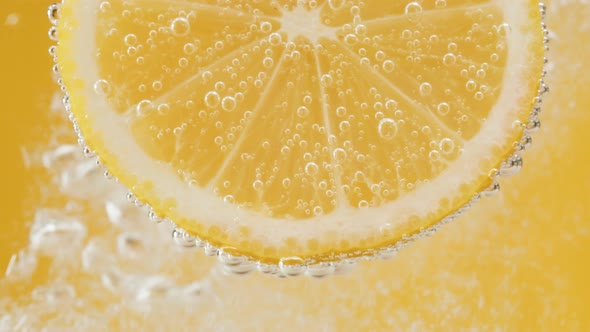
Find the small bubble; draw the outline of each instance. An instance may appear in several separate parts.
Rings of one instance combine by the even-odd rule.
[[[221,102],[221,106],[224,111],[229,112],[234,111],[236,107],[236,103],[235,98],[230,96],[227,96],[223,98]]]
[[[102,96],[106,96],[110,95],[111,91],[111,86],[109,82],[105,80],[101,79],[102,80],[97,80],[94,84],[94,92],[98,95]]]
[[[224,202],[229,204],[233,204],[235,203],[235,199],[233,195],[227,195],[225,196],[224,196],[223,200]]]
[[[444,8],[448,5],[447,4],[446,0],[436,0],[435,3],[435,7],[438,8]]]
[[[316,206],[313,208],[313,212],[314,216],[319,216],[323,214],[323,210],[322,207],[318,206]]]
[[[455,64],[456,62],[456,56],[452,53],[446,53],[443,57],[442,61],[445,66],[450,66]]]
[[[282,180],[282,184],[283,188],[288,189],[290,187],[291,183],[291,179],[289,178],[285,178]]]
[[[358,203],[358,208],[365,209],[363,208],[368,208],[369,206],[369,205],[368,201],[364,200],[360,200]]]
[[[136,35],[132,34],[129,34],[124,37],[124,41],[127,46],[135,46],[137,42],[137,38]]]
[[[344,42],[348,45],[354,45],[358,43],[358,37],[354,34],[347,34],[344,38]]]
[[[335,161],[339,163],[345,160],[347,156],[347,154],[345,150],[341,148],[338,148],[334,149],[332,154]]]
[[[395,64],[393,61],[389,60],[385,60],[382,65],[383,70],[388,73],[391,73],[395,68]]]
[[[450,108],[449,104],[445,102],[442,102],[437,105],[437,111],[439,114],[444,116],[448,114],[450,110]]]
[[[260,180],[255,180],[252,185],[254,190],[259,191],[261,191],[262,190],[264,185],[262,181]]]
[[[48,34],[49,38],[54,41],[58,41],[57,30],[58,29],[54,26],[53,26],[49,29]]]
[[[378,127],[378,133],[380,137],[384,139],[389,140],[393,139],[397,134],[398,129],[397,124],[394,119],[388,118],[384,118],[379,122]]]
[[[322,262],[308,266],[307,270],[305,272],[307,276],[315,278],[322,278],[330,275],[334,273],[335,268],[333,263],[329,262]]]
[[[484,98],[484,94],[480,91],[479,91],[474,94],[474,99],[478,101],[482,101]]]
[[[217,107],[219,104],[221,99],[218,93],[214,91],[210,91],[205,94],[204,99],[205,103],[208,107],[213,108]]]
[[[444,138],[440,141],[439,145],[439,149],[443,154],[447,155],[453,152],[455,148],[455,143],[452,139],[448,138]]]
[[[332,76],[328,74],[325,74],[321,76],[320,80],[320,84],[324,87],[329,87],[332,85],[333,81],[333,80]]]
[[[309,109],[305,106],[299,106],[296,112],[297,116],[303,119],[307,117],[309,114]]]
[[[432,91],[432,87],[430,83],[426,82],[424,82],[420,84],[419,89],[420,95],[424,97],[424,96],[428,96],[430,95]]]
[[[183,48],[183,50],[186,55],[190,55],[194,53],[197,49],[195,45],[191,43],[186,43]]]
[[[335,11],[337,11],[343,9],[347,2],[346,0],[328,0],[328,4],[331,9]]]
[[[305,173],[309,175],[309,176],[313,176],[317,174],[319,172],[319,168],[317,164],[313,162],[310,162],[305,165]]]
[[[284,145],[286,146],[282,146],[280,151],[283,156],[288,157],[290,155],[291,151],[291,150],[288,146]]]
[[[187,35],[190,33],[190,29],[191,29],[190,23],[187,19],[182,17],[178,17],[172,21],[170,27],[173,34],[178,37],[182,37]]]
[[[367,31],[367,27],[365,25],[361,24],[360,24],[355,27],[355,34],[357,34],[359,36],[363,36],[365,35]]]
[[[422,18],[423,9],[422,7],[418,2],[414,1],[409,3],[408,3],[405,8],[404,13],[407,19],[411,22],[416,23]]]
[[[163,85],[161,81],[157,81],[157,80],[152,83],[152,89],[155,91],[160,91],[162,89]]]
[[[349,130],[350,128],[350,123],[347,121],[342,121],[339,123],[339,127],[340,131],[345,132]]]
[[[260,23],[260,30],[264,33],[269,33],[271,32],[273,27],[271,22],[265,21]]]
[[[298,257],[294,256],[292,257],[288,257],[280,259],[279,264],[279,268],[282,273],[287,276],[297,276],[305,272],[305,267],[303,258]]]
[[[431,150],[429,153],[429,159],[433,161],[437,161],[440,160],[440,153],[436,150]]]
[[[59,12],[61,5],[60,3],[54,3],[54,4],[49,5],[47,14],[50,21],[52,25],[57,26],[59,18]]]
[[[153,102],[150,100],[142,100],[137,104],[136,108],[136,112],[137,116],[145,116],[151,113],[155,108]]]
[[[168,114],[170,110],[170,106],[167,104],[160,104],[157,108],[158,113],[162,115]]]
[[[184,68],[188,67],[189,61],[188,59],[183,57],[184,58],[180,58],[178,62],[179,67]]]
[[[271,68],[274,64],[274,60],[270,57],[265,57],[262,62],[262,63],[265,68]]]
[[[511,26],[507,23],[501,23],[503,24],[498,25],[496,29],[499,36],[505,37],[507,35],[511,32]]]
[[[275,32],[276,33],[271,33],[268,38],[269,41],[271,45],[276,46],[277,46],[282,43],[282,37],[279,33]]]
[[[183,230],[183,229],[179,228],[175,228],[172,232],[172,237],[174,241],[176,244],[181,246],[187,248],[193,247],[197,245],[196,240],[196,238]]]

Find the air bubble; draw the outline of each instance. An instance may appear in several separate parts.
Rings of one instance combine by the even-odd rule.
[[[481,92],[479,91],[474,94],[474,99],[478,101],[482,101],[484,98],[484,94]]]
[[[282,180],[282,184],[283,188],[288,189],[290,187],[291,183],[291,179],[289,178],[285,178]]]
[[[447,115],[448,114],[450,110],[450,106],[449,104],[445,102],[442,102],[437,105],[437,113],[443,116]]]
[[[398,130],[397,124],[394,119],[388,118],[384,118],[379,122],[378,127],[378,133],[380,137],[384,139],[389,140],[393,139],[397,134]]]
[[[320,84],[324,87],[329,87],[332,85],[333,81],[333,80],[332,76],[328,74],[325,74],[321,76],[320,80]]]
[[[440,155],[439,151],[435,150],[433,150],[429,152],[429,159],[432,161],[439,161],[440,159]]]
[[[358,37],[354,34],[347,34],[344,38],[344,42],[348,45],[354,45],[358,43]]]
[[[260,30],[264,33],[269,33],[271,32],[273,27],[271,22],[265,21],[260,23]]]
[[[445,66],[450,66],[455,64],[456,62],[456,56],[452,53],[446,53],[443,57],[442,61]]]
[[[313,212],[314,216],[319,216],[323,214],[323,210],[322,207],[318,206],[316,206],[313,208]]]
[[[439,146],[439,151],[446,155],[450,154],[454,151],[455,147],[455,143],[452,139],[448,138],[444,138],[440,141]]]
[[[137,104],[136,108],[136,112],[137,116],[145,116],[151,113],[155,108],[153,102],[149,100],[142,100]]]
[[[265,57],[262,61],[263,66],[266,68],[271,68],[274,64],[274,60],[270,57]]]
[[[204,99],[206,105],[211,108],[216,108],[219,104],[221,99],[218,93],[214,91],[210,91],[205,94]]]
[[[309,109],[305,106],[299,106],[296,112],[297,116],[303,119],[307,117],[309,114]]]
[[[303,259],[299,257],[294,256],[290,257],[282,258],[279,262],[279,266],[280,272],[287,276],[296,276],[300,275],[305,272],[306,268],[304,264],[305,263]]]
[[[347,155],[346,151],[344,149],[340,148],[335,148],[337,149],[334,149],[332,154],[335,161],[339,163],[344,161],[346,159]]]
[[[424,82],[420,84],[419,89],[420,95],[424,97],[430,95],[432,91],[432,87],[430,83],[426,82]]]
[[[159,114],[164,115],[168,114],[170,111],[170,105],[165,103],[164,104],[160,104],[157,108],[157,110]]]
[[[317,278],[322,278],[333,274],[335,269],[334,264],[330,262],[322,262],[317,264],[309,265],[306,270],[305,274],[310,277]]]
[[[408,3],[405,8],[404,13],[406,17],[410,22],[415,23],[419,22],[422,16],[423,10],[422,6],[417,2],[413,1],[413,2]]]
[[[502,23],[496,28],[498,35],[504,37],[511,32],[511,28],[509,24],[507,23]]]
[[[195,45],[191,43],[186,43],[183,48],[183,50],[186,55],[190,55],[194,53],[197,49]]]
[[[444,8],[448,5],[447,4],[446,0],[436,0],[435,3],[435,7],[438,8]]]
[[[310,162],[305,165],[305,173],[309,175],[310,176],[315,176],[319,172],[319,168],[317,164],[313,162]]]
[[[332,10],[336,11],[340,10],[344,8],[347,2],[346,0],[328,0],[328,4],[329,6]]]
[[[102,13],[106,13],[107,11],[111,9],[111,5],[109,1],[104,1],[100,3],[99,8]]]
[[[279,33],[275,32],[276,33],[271,33],[268,38],[269,41],[271,45],[276,46],[280,45],[282,42],[282,37]]]
[[[189,22],[188,19],[182,17],[178,17],[171,22],[170,28],[174,36],[181,37],[188,35],[190,32],[191,27]]]
[[[230,96],[227,96],[223,98],[221,102],[221,106],[224,111],[229,112],[234,111],[236,107],[236,103],[235,98]]]
[[[385,60],[382,65],[383,70],[388,73],[391,73],[395,68],[395,64],[393,61],[389,60]]]
[[[196,241],[195,237],[192,236],[183,230],[179,228],[175,228],[172,232],[172,237],[175,243],[180,246],[187,248],[188,248],[196,246]]]
[[[94,84],[94,91],[97,95],[102,96],[106,96],[110,95],[111,91],[111,86],[109,82],[105,80],[101,79],[102,80],[97,80]]]
[[[132,34],[129,34],[124,37],[124,41],[127,46],[135,46],[137,42],[137,38],[136,35]]]
[[[61,5],[62,4],[56,3],[52,4],[48,7],[48,9],[47,14],[50,22],[51,22],[52,25],[57,26],[59,18],[59,12]]]
[[[163,85],[161,81],[160,81],[157,80],[152,83],[152,89],[155,91],[160,91],[163,87]]]

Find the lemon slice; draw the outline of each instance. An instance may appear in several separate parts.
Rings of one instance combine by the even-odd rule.
[[[522,163],[518,152],[529,140],[526,129],[537,125],[536,112],[544,59],[544,33],[538,1],[491,0],[407,1],[375,0],[223,1],[201,0],[63,0],[57,31],[59,40],[57,60],[75,124],[85,143],[116,178],[159,216],[171,219],[189,235],[226,252],[268,264],[299,265],[372,255],[379,249],[388,248],[451,218],[489,186],[493,186],[496,175]]]

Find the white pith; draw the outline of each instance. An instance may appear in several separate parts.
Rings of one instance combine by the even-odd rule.
[[[251,231],[250,237],[272,246],[279,246],[288,237],[300,239],[302,243],[311,238],[321,240],[326,233],[335,232],[348,239],[347,234],[354,234],[354,238],[361,238],[365,234],[378,234],[385,223],[394,228],[405,223],[410,216],[422,217],[438,208],[439,201],[443,198],[452,200],[460,185],[473,180],[482,175],[482,171],[478,166],[479,161],[493,154],[492,149],[500,144],[512,148],[506,138],[513,136],[513,122],[519,118],[521,101],[532,88],[523,84],[528,65],[530,44],[535,38],[531,36],[536,31],[522,32],[518,23],[528,17],[528,3],[503,0],[493,0],[500,8],[511,8],[504,12],[505,20],[511,24],[512,31],[507,40],[508,56],[504,78],[504,86],[495,106],[480,132],[464,146],[464,153],[436,178],[394,201],[375,208],[365,209],[341,208],[330,214],[303,220],[287,220],[270,218],[258,212],[239,209],[226,203],[210,190],[190,187],[175,175],[175,170],[170,166],[156,162],[141,149],[128,129],[128,125],[125,119],[110,109],[106,101],[95,94],[90,83],[86,85],[85,96],[89,106],[86,111],[92,122],[94,131],[102,134],[104,147],[117,158],[120,167],[136,177],[154,183],[154,191],[161,199],[172,198],[177,202],[177,214],[193,219],[206,226],[216,225],[229,232],[237,231],[238,226],[248,226]],[[79,61],[77,76],[83,77],[85,82],[93,82],[100,79],[94,55],[95,46],[92,38],[96,24],[95,13],[99,0],[78,2],[76,17],[84,17],[75,33],[77,49],[74,58]]]

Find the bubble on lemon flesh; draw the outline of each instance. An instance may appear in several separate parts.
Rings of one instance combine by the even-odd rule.
[[[490,185],[502,161],[510,156],[520,138],[537,95],[543,62],[543,38],[537,1],[378,1],[290,1],[234,2],[150,0],[110,1],[65,0],[59,25],[59,66],[70,97],[71,110],[86,141],[112,173],[139,198],[189,232],[214,245],[264,262],[277,263],[282,257],[302,263],[368,254],[436,223],[470,201],[474,195]]]

